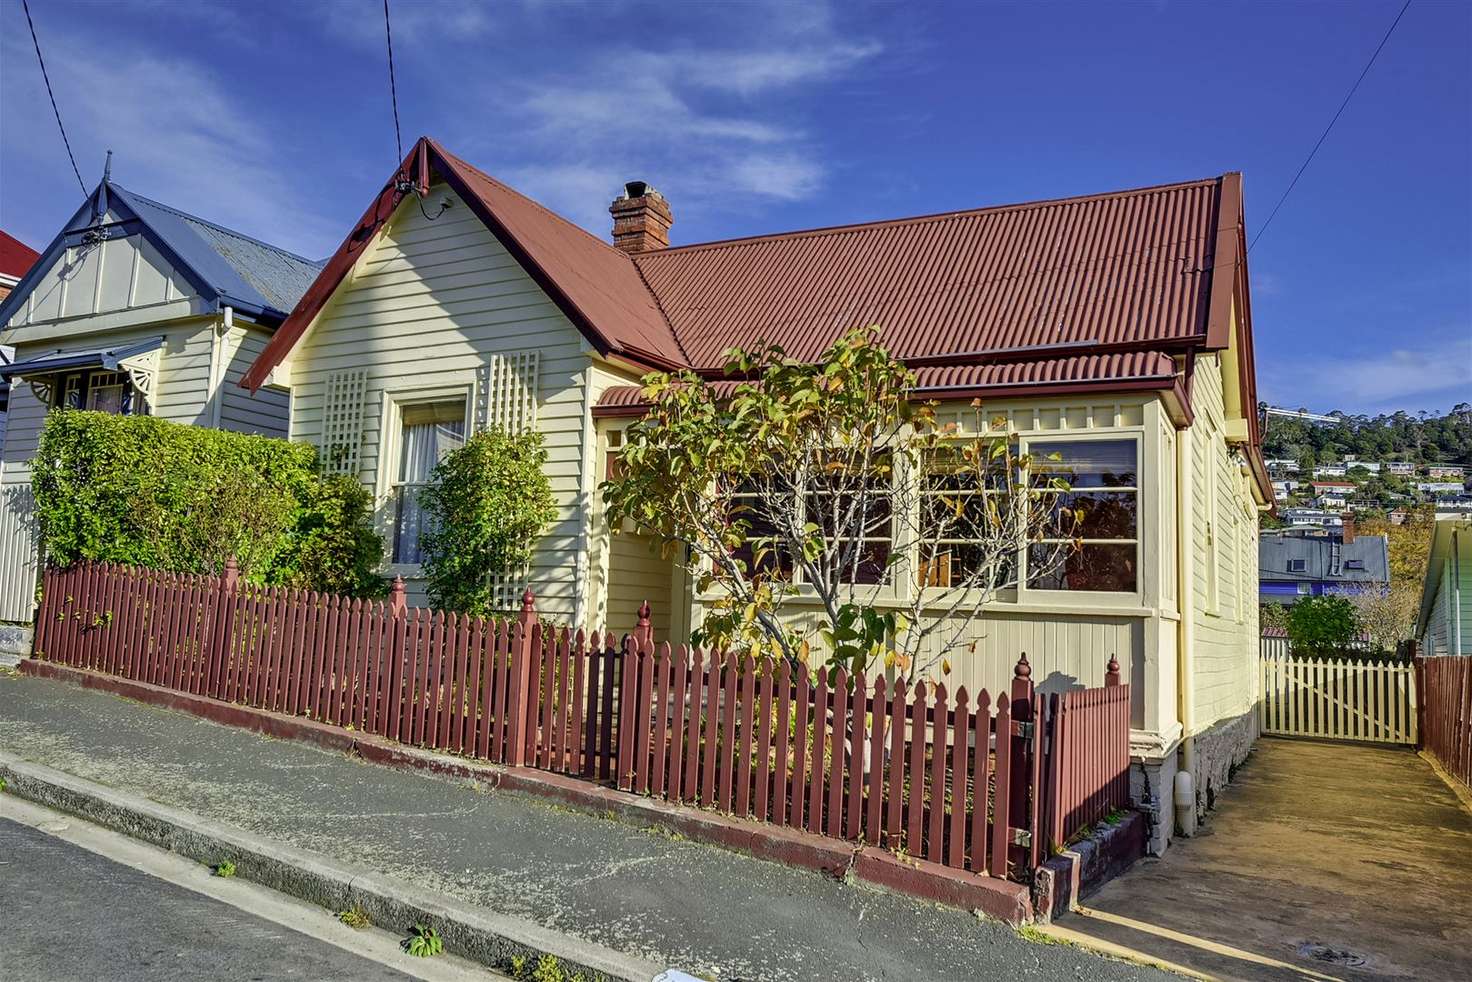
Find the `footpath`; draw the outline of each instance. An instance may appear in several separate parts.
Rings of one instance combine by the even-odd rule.
[[[15,786],[34,787],[42,767],[178,813],[178,823],[197,832],[231,828],[280,846],[281,857],[314,854],[480,911],[565,947],[622,955],[582,961],[617,977],[634,977],[640,966],[670,967],[700,978],[727,980],[1163,979],[1175,977],[1145,966],[1109,960],[1071,946],[1034,943],[1005,925],[960,911],[847,883],[609,818],[578,812],[548,801],[467,781],[370,764],[353,757],[279,740],[61,682],[0,672],[0,772],[9,764]]]

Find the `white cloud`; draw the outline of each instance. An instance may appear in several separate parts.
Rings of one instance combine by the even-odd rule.
[[[389,5],[392,34],[396,45],[449,40],[465,40],[479,38],[491,32],[496,23],[489,0],[460,0],[450,3],[399,0]],[[358,46],[384,52],[386,40],[382,0],[327,0],[304,5],[304,12],[318,16],[326,33],[330,36]]]
[[[49,45],[70,55],[48,63],[83,179],[90,191],[101,176],[103,149],[114,150],[113,177],[122,186],[280,246],[318,259],[341,235],[341,220],[329,221],[312,207],[312,199],[288,179],[281,139],[258,122],[259,114],[226,88],[206,67],[180,56],[148,54],[117,41],[103,50],[53,29]],[[39,73],[9,71],[6,80],[6,126],[39,136],[36,140],[7,142],[8,152],[36,154],[54,163],[59,141]],[[2,54],[14,65],[29,52],[28,39],[6,37]]]
[[[1347,410],[1417,409],[1438,398],[1472,391],[1472,326],[1440,334],[1423,334],[1428,343],[1416,348],[1398,348],[1355,356],[1323,358],[1274,356],[1270,361],[1265,354],[1259,356],[1266,398],[1279,404],[1316,408],[1322,410],[1341,408]]]

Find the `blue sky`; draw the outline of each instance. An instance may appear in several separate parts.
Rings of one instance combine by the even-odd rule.
[[[1022,4],[423,2],[392,0],[403,140],[425,133],[599,234],[608,232],[607,204],[626,178],[648,179],[673,201],[675,243],[1123,188],[1244,171],[1250,236],[1255,234],[1399,8],[1399,2]],[[114,176],[122,185],[316,258],[329,254],[395,164],[379,0],[296,2],[121,0],[106,4],[32,0],[33,14],[84,181],[95,185],[106,148],[115,150]],[[1472,397],[1472,4],[1417,0],[1251,259],[1261,395],[1273,402],[1323,411],[1440,410]],[[40,82],[19,0],[0,0],[0,227],[41,248],[81,200]]]

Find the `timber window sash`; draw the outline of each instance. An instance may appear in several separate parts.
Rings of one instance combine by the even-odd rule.
[[[1140,589],[1140,442],[1137,434],[1112,434],[1025,438],[1022,451],[1032,459],[1031,473],[1037,477],[1061,478],[1070,489],[1057,495],[1055,509],[1073,508],[1083,514],[1073,539],[1046,538],[1023,551],[1023,581],[1025,592],[1085,592],[1139,595]],[[1062,547],[1065,551],[1060,560],[1050,562]]]
[[[143,393],[137,389],[127,371],[93,370],[62,374],[47,379],[46,390],[57,408],[104,412],[116,415],[148,415],[149,405]]]
[[[422,561],[422,537],[426,529],[426,516],[419,500],[419,493],[428,482],[436,466],[452,451],[465,444],[465,402],[460,399],[402,405],[399,409],[398,459],[396,473],[390,491],[393,514],[392,562],[398,565],[419,565]]]
[[[918,514],[915,554],[916,583],[920,589],[947,589],[975,579],[978,589],[1013,583],[1021,542],[1001,550],[1007,555],[998,556],[997,543],[968,533],[986,522],[986,510],[1017,505],[1011,493],[1020,493],[1016,473],[1006,474],[1007,460],[1017,461],[1017,445],[1014,438],[1007,457],[980,467],[964,459],[956,450],[944,445],[929,453],[909,479],[915,481],[914,493]],[[996,567],[985,583],[976,578],[990,564]],[[955,441],[958,448],[971,441]]]

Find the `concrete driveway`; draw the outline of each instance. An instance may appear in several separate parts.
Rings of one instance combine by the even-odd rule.
[[[1162,858],[1145,860],[1086,900],[1084,912],[1061,919],[1056,928],[1099,942],[1122,946],[1206,975],[1234,979],[1472,979],[1472,813],[1422,758],[1412,751],[1264,738],[1239,773],[1206,827],[1192,840],[1177,840]]]

